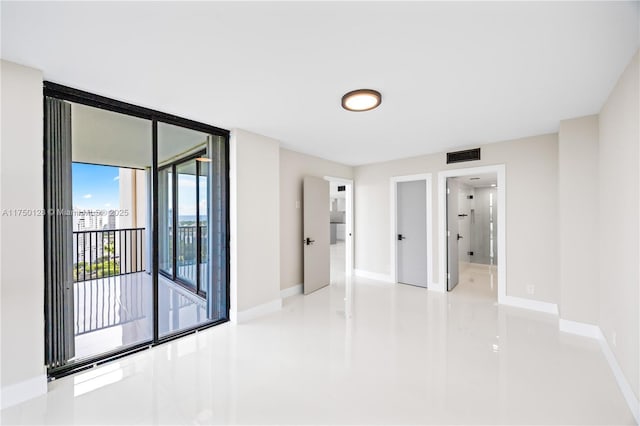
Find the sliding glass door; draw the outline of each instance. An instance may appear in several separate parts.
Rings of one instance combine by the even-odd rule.
[[[181,159],[162,168],[159,173],[160,254],[160,270],[163,275],[204,297],[206,293],[204,287],[207,277],[204,273],[208,260],[208,198],[209,180],[208,170],[205,160],[208,160],[206,150],[186,159]],[[175,256],[172,247],[176,247]]]
[[[46,298],[45,302],[46,358],[48,375],[59,377],[105,360],[161,343],[187,333],[228,320],[229,307],[228,292],[228,131],[50,83],[45,83],[45,212],[45,231]]]
[[[219,136],[159,121],[158,126],[159,178],[159,215],[162,219],[160,226],[159,250],[163,263],[158,273],[160,336],[171,335],[220,318],[222,314],[219,308],[222,288],[226,288],[225,282],[210,273],[214,266],[210,260],[209,252],[221,252],[226,254],[226,243],[220,240],[219,235],[227,235],[226,224],[217,223],[212,227],[210,223],[210,211],[222,207],[219,203],[214,205],[213,201],[226,197],[226,192],[213,191],[212,180],[220,180],[224,173],[218,156],[226,152],[219,147],[225,144]],[[213,232],[217,238],[210,238]]]
[[[173,276],[173,246],[173,184],[173,172],[171,168],[164,168],[158,171],[158,182],[159,186],[158,197],[158,214],[159,236],[159,270],[169,276]]]
[[[197,272],[197,260],[198,247],[202,244],[197,227],[198,189],[197,182],[196,159],[190,159],[176,165],[177,189],[177,219],[176,246],[177,250],[176,263],[176,278],[198,293],[199,278]]]

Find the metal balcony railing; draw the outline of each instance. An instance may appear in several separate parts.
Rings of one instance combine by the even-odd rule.
[[[94,279],[140,272],[146,270],[146,228],[125,228],[112,230],[97,230],[77,231],[73,232],[73,274],[74,282],[80,282]]]
[[[177,245],[178,249],[176,259],[177,277],[192,283],[195,285],[196,281],[196,276],[198,272],[197,261],[197,228],[194,224],[187,226],[179,226],[177,234]],[[200,259],[200,263],[203,264],[207,262],[208,235],[206,226],[200,226],[201,250]]]
[[[147,299],[150,291],[146,288],[149,284],[144,277],[136,277],[130,275],[117,277],[108,277],[74,283],[74,331],[76,336],[117,326],[121,326],[125,324],[145,318],[150,312]]]
[[[75,333],[76,336],[112,327],[119,326],[145,318],[149,313],[149,299],[151,280],[145,273],[138,276],[132,274],[145,272],[147,263],[146,255],[147,245],[145,228],[125,228],[127,229],[73,231],[73,261]],[[196,273],[197,232],[195,226],[179,226],[177,234],[177,255],[178,277],[196,283]],[[169,309],[180,309],[195,304],[192,300],[178,293],[177,301],[171,299]],[[202,246],[201,262],[207,259],[206,243],[207,239],[206,227],[200,227]],[[170,237],[168,248],[170,253],[172,240]]]

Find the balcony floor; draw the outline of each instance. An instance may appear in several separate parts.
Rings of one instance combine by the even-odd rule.
[[[153,309],[152,276],[145,272],[90,280],[74,284],[75,298],[74,316],[75,338],[75,359],[80,359],[101,354],[116,349],[151,340],[153,331]],[[207,320],[205,301],[180,286],[161,276],[159,282],[159,330],[161,336],[175,331],[192,327]]]

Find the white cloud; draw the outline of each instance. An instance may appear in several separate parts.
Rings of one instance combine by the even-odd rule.
[[[85,194],[83,197],[83,198],[88,199],[92,198],[92,194]]]
[[[111,205],[111,203],[105,203],[104,206],[106,207],[110,207]]]
[[[113,179],[113,181],[117,181],[121,178],[119,176],[115,176]]]

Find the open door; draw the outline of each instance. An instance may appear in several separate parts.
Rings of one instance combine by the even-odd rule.
[[[330,249],[329,245],[330,235],[330,219],[329,206],[330,194],[329,182],[321,178],[306,176],[303,181],[303,225],[304,265],[304,279],[303,288],[305,296],[330,284]]]
[[[458,215],[458,183],[451,178],[447,178],[447,257],[448,263],[447,286],[447,290],[450,291],[459,283],[458,240],[463,237],[459,236]]]

